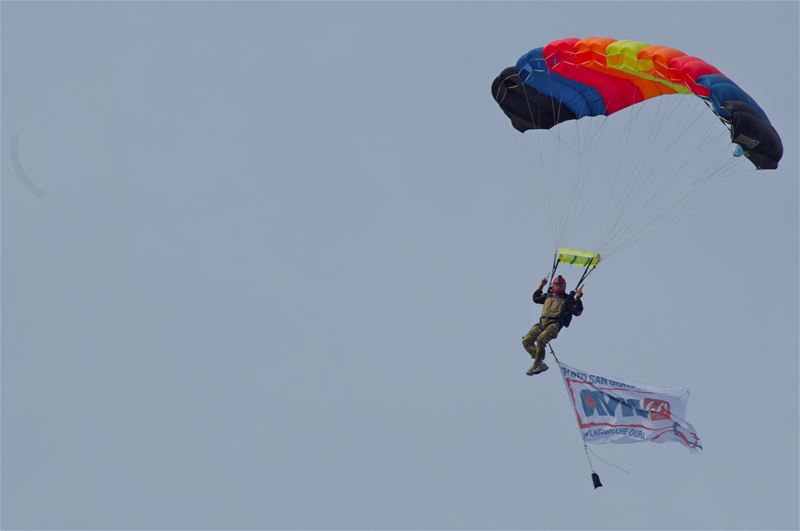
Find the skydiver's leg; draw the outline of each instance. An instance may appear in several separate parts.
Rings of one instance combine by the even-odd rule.
[[[536,338],[543,332],[543,328],[539,322],[536,322],[532,327],[526,335],[522,339],[522,345],[532,358],[536,357],[535,356],[535,351],[534,350]]]
[[[562,325],[558,323],[552,323],[544,327],[544,328],[536,339],[535,352],[535,360],[531,370],[532,373],[541,372],[548,369],[544,363],[545,355],[546,354],[545,349],[549,342],[557,337]],[[543,364],[545,366],[540,369]]]
[[[532,358],[535,358],[536,354],[536,338],[542,333],[543,329],[540,323],[536,322],[532,327],[528,333],[522,338],[522,345]],[[533,374],[534,364],[527,370],[526,374],[531,375]]]

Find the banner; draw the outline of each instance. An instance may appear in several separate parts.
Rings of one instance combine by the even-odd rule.
[[[702,449],[699,438],[693,426],[685,420],[689,391],[683,388],[663,388],[633,383],[589,373],[559,362],[563,379],[573,406],[584,441],[592,444],[651,442],[679,442],[695,452]]]

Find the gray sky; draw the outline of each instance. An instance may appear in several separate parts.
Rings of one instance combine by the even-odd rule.
[[[798,522],[798,3],[672,3],[34,3],[2,2],[2,527],[9,529],[348,528],[797,529]],[[604,35],[670,45],[709,60],[761,103],[783,138],[786,154],[776,172],[746,172],[715,187],[713,197],[600,266],[586,286],[586,312],[554,343],[564,361],[579,368],[646,384],[690,387],[689,418],[704,439],[705,451],[695,456],[679,445],[595,446],[596,453],[630,471],[629,475],[597,462],[606,487],[593,491],[575,420],[556,370],[530,379],[520,339],[538,315],[529,294],[550,266],[552,244],[538,172],[526,170],[536,136],[515,133],[489,94],[490,81],[523,53],[560,37]]]

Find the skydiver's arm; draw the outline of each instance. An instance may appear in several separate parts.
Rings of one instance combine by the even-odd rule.
[[[546,296],[543,292],[543,287],[547,284],[548,278],[546,277],[541,280],[541,281],[538,287],[534,292],[533,297],[533,302],[537,304],[542,304],[545,302]]]
[[[582,313],[584,308],[582,303],[581,298],[575,296],[577,292],[573,292],[569,294],[571,303],[570,306],[570,310],[573,316],[580,316]],[[582,297],[582,293],[580,293],[580,297]]]

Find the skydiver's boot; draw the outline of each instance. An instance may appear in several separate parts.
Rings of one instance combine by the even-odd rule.
[[[535,343],[531,344],[526,344],[523,341],[523,346],[530,356],[535,360],[537,352]],[[535,362],[528,370],[526,373],[528,375],[532,375],[535,367]]]
[[[546,363],[542,362],[539,366],[534,369],[533,370],[532,375],[539,374],[544,372],[549,369],[548,365]]]
[[[543,361],[545,356],[544,347],[537,343],[534,348],[535,354],[535,360],[533,364],[530,368],[526,373],[528,375],[533,375],[538,374],[542,372],[548,368],[546,364],[545,365]]]

